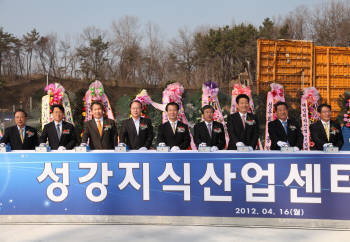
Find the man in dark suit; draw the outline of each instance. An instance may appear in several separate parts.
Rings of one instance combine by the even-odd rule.
[[[222,124],[213,120],[214,108],[210,105],[205,105],[201,110],[203,117],[204,121],[197,123],[194,127],[194,141],[198,149],[199,144],[204,143],[208,144],[207,145],[207,146],[211,146],[213,151],[220,149],[221,150],[225,148],[226,142],[225,137],[224,128]]]
[[[14,112],[14,119],[16,124],[17,125],[6,128],[5,131],[4,135],[1,140],[0,143],[5,143],[10,145],[12,150],[34,150],[36,146],[38,146],[39,142],[38,141],[37,131],[36,129],[26,125],[27,115],[27,113],[23,110],[20,109]]]
[[[82,143],[87,143],[89,140],[89,145],[91,149],[113,149],[118,143],[118,137],[117,128],[114,120],[109,119],[103,117],[104,113],[104,107],[102,103],[98,101],[93,101],[91,104],[91,111],[94,118],[84,123],[84,131],[82,139]]]
[[[271,150],[280,150],[281,146],[287,145],[293,147],[298,147],[298,149],[302,149],[303,143],[303,136],[301,132],[301,128],[295,120],[288,118],[288,107],[287,103],[283,102],[278,102],[273,106],[275,107],[277,119],[268,123],[268,128],[269,136],[271,140]]]
[[[54,121],[51,122],[45,125],[40,140],[41,143],[45,143],[49,140],[49,145],[52,150],[57,150],[74,149],[77,140],[75,130],[73,125],[67,122],[63,121],[64,109],[63,105],[55,104],[51,106],[51,110],[53,117]]]
[[[259,126],[258,121],[255,115],[251,113],[247,113],[250,107],[249,104],[249,98],[246,94],[241,94],[236,97],[236,101],[238,110],[238,112],[230,115],[228,119],[227,124],[229,139],[228,150],[236,150],[238,146],[250,146],[254,149],[256,149],[257,144],[259,136]]]
[[[317,109],[319,114],[320,120],[310,125],[311,140],[316,144],[310,149],[317,150],[323,150],[324,147],[332,144],[332,145],[341,149],[344,143],[341,127],[336,122],[331,120],[331,106],[327,104],[321,104]]]
[[[169,121],[159,126],[158,131],[157,143],[164,143],[168,146],[171,147],[171,151],[183,150],[187,149],[190,145],[191,140],[188,127],[187,125],[177,120],[178,111],[180,106],[175,102],[171,102],[166,105],[166,110],[168,117]]]
[[[150,119],[144,118],[141,117],[142,103],[137,100],[133,100],[130,105],[131,118],[123,121],[119,135],[120,135],[120,142],[124,143],[132,149],[146,150],[151,147],[154,135],[153,134],[153,127]]]

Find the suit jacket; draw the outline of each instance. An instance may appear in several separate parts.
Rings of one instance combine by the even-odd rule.
[[[34,150],[37,145],[38,147],[39,143],[38,138],[37,131],[35,128],[28,126],[25,127],[25,135],[23,143],[21,141],[19,131],[17,125],[9,127],[7,129],[6,127],[4,135],[0,142],[1,143],[11,144],[10,145],[12,150]]]
[[[332,143],[332,144],[340,149],[343,146],[344,142],[341,128],[340,128],[339,124],[331,120],[330,123],[330,140],[327,139],[327,136],[323,125],[321,121],[320,120],[310,125],[311,140],[315,143],[315,146],[310,149],[317,150],[323,150],[323,145],[326,143]]]
[[[271,140],[271,150],[280,150],[280,148],[277,144],[278,141],[282,141],[287,142],[292,146],[295,146],[302,150],[303,144],[303,135],[301,131],[301,129],[297,122],[291,119],[287,119],[287,134],[286,134],[283,126],[279,119],[274,120],[268,123],[268,128],[269,136]]]
[[[210,137],[209,131],[204,121],[203,121],[199,123],[197,123],[194,127],[194,141],[198,149],[199,144],[203,142],[207,144],[207,146],[217,146],[220,150],[224,149],[226,144],[224,128],[222,124],[218,122],[214,121],[213,120],[212,129],[212,133]]]
[[[83,143],[87,143],[89,139],[89,145],[92,150],[95,149],[114,149],[114,148],[118,143],[118,136],[117,129],[115,121],[107,118],[103,118],[102,136],[100,136],[95,119],[90,120],[84,123],[84,131],[83,135],[82,140]]]
[[[167,144],[166,145],[171,147],[176,146],[183,150],[187,149],[190,145],[191,140],[189,130],[187,125],[179,121],[178,120],[175,134],[173,133],[170,122],[169,121],[159,126],[158,131],[157,142],[158,144],[163,142]]]
[[[139,134],[137,134],[136,129],[136,127],[132,118],[123,121],[122,124],[119,136],[120,138],[120,142],[124,143],[132,149],[138,149],[142,147],[145,147],[149,149],[151,147],[154,135],[153,132],[153,127],[150,119],[140,117]]]
[[[72,149],[76,146],[77,139],[74,126],[68,122],[62,121],[62,130],[61,137],[59,140],[58,137],[56,128],[54,120],[44,126],[43,132],[40,138],[40,142],[42,143],[46,143],[47,139],[49,142],[49,146],[54,150],[58,149],[59,146],[63,146],[67,149]]]
[[[250,113],[247,113],[246,119],[245,128],[244,128],[241,117],[239,112],[230,115],[228,119],[227,125],[229,137],[229,141],[228,148],[230,150],[235,150],[237,149],[236,144],[238,142],[243,142],[244,144],[248,146],[252,146],[253,149],[255,149],[258,141],[259,135],[259,124],[257,119],[256,116]]]

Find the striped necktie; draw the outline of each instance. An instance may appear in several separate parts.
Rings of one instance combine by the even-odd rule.
[[[174,135],[176,131],[175,122],[171,122],[171,125],[172,129]]]
[[[324,126],[324,127],[326,134],[328,142],[330,138],[330,134],[329,130],[328,125],[325,121]]]
[[[61,135],[60,124],[57,124],[56,126],[58,138],[60,141]]]

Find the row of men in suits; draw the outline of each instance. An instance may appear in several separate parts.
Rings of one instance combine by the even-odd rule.
[[[15,111],[14,116],[14,120],[17,125],[6,128],[4,135],[1,140],[0,143],[5,143],[10,145],[12,150],[32,150],[41,143],[46,143],[47,139],[52,149],[72,149],[75,147],[77,140],[75,129],[73,125],[63,120],[64,109],[62,105],[53,105],[51,108],[51,113],[52,111],[54,121],[51,122],[44,126],[44,128],[41,136],[39,139],[36,129],[30,126],[26,125],[27,115],[25,111],[20,109]]]
[[[294,120],[288,117],[288,105],[284,102],[277,102],[275,105],[277,119],[268,123],[269,136],[271,140],[271,150],[278,150],[285,145],[296,147],[301,150],[303,147],[303,141],[304,137],[301,131],[299,124]],[[310,145],[312,150],[323,150],[324,147],[331,145],[341,149],[344,143],[342,132],[339,124],[331,119],[331,106],[327,104],[321,104],[317,109],[319,116],[319,120],[309,126],[310,134]]]
[[[257,117],[253,114],[248,112],[249,108],[249,96],[242,94],[237,96],[236,100],[238,112],[229,116],[227,123],[227,129],[229,136],[228,150],[235,150],[239,146],[251,146],[256,150],[259,136],[259,123]],[[94,101],[91,105],[91,111],[94,118],[85,122],[82,143],[89,143],[90,149],[113,149],[118,143],[118,133],[115,121],[104,117],[104,108],[102,102]],[[139,101],[133,100],[130,105],[131,118],[122,121],[119,137],[120,142],[124,143],[131,149],[147,150],[151,148],[154,136],[152,123],[150,119],[141,117],[142,105]],[[295,120],[288,118],[288,105],[284,102],[277,102],[275,106],[277,119],[268,123],[268,127],[272,150],[276,150],[285,145],[297,147],[302,150],[303,138],[299,124]],[[40,143],[48,143],[51,148],[60,150],[71,149],[76,146],[77,138],[73,124],[63,121],[64,109],[62,105],[52,105],[51,110],[54,121],[44,126],[43,132],[40,138]],[[179,110],[179,104],[172,102],[165,105],[169,121],[159,126],[157,140],[158,144],[164,143],[173,150],[186,149],[190,147],[191,138],[188,126],[177,119]],[[331,115],[331,107],[325,103],[317,107],[321,119],[310,126],[311,138],[314,143],[313,149],[322,150],[324,146],[331,144],[340,148],[344,143],[340,126],[330,119]],[[201,109],[203,120],[194,126],[194,142],[197,147],[204,142],[215,150],[221,150],[225,148],[226,144],[224,128],[222,124],[213,120],[214,114],[214,107],[207,105]],[[16,125],[6,129],[1,143],[9,143],[12,149],[33,149],[39,144],[39,140],[35,129],[26,125],[27,113],[21,109],[14,113]]]

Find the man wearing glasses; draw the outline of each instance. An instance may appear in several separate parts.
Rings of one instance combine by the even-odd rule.
[[[318,150],[323,150],[323,148],[331,145],[339,148],[340,150],[344,143],[341,127],[336,122],[331,120],[331,106],[327,104],[321,104],[317,110],[319,114],[320,120],[310,125],[311,140],[316,144],[311,149]]]

